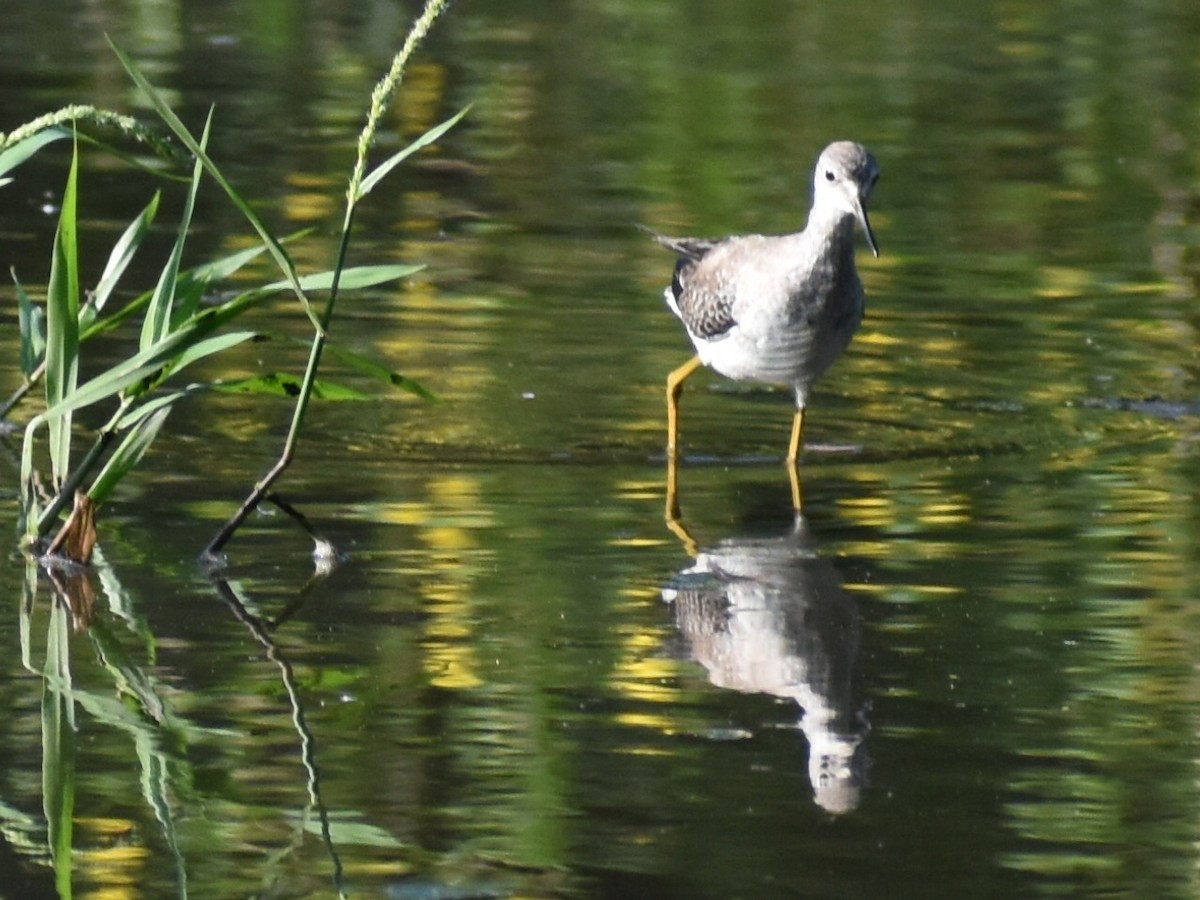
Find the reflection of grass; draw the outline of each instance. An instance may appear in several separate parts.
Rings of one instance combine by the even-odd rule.
[[[294,411],[281,456],[210,545],[207,556],[214,559],[250,512],[256,509],[291,462],[311,398],[358,399],[362,394],[316,381],[340,292],[405,277],[421,267],[412,265],[385,265],[345,268],[357,206],[400,163],[444,134],[465,114],[465,109],[368,171],[367,163],[382,115],[400,83],[408,60],[448,1],[430,0],[374,93],[347,189],[345,212],[332,270],[302,277],[285,248],[206,152],[214,118],[211,111],[199,136],[193,134],[129,57],[112,46],[128,73],[193,161],[175,239],[153,287],[120,304],[115,298],[122,279],[154,223],[160,201],[157,192],[117,241],[94,288],[85,292],[78,244],[79,155],[82,123],[112,128],[165,153],[163,142],[134,120],[92,107],[74,106],[43,117],[0,138],[0,186],[11,180],[5,176],[55,140],[73,137],[72,159],[61,204],[44,306],[36,304],[20,282],[17,286],[24,382],[0,413],[6,414],[40,382],[44,388],[44,406],[26,424],[21,464],[22,515],[27,542],[43,542],[59,528],[48,550],[86,563],[94,546],[96,511],[149,448],[175,403],[200,391],[219,389],[294,397]],[[194,363],[265,335],[229,328],[243,313],[283,290],[292,292],[314,328],[304,376],[268,372],[257,378],[180,384],[179,374]],[[182,263],[198,191],[205,179],[216,182],[258,237],[257,247],[187,270]],[[141,321],[136,351],[81,384],[79,378],[83,345],[137,316]],[[283,279],[208,304],[207,289],[264,251],[274,262]],[[431,398],[421,385],[372,360],[338,348],[339,360],[383,383]],[[81,458],[73,457],[74,413],[87,407],[110,408],[111,414]],[[50,480],[44,484],[36,476],[35,453],[48,455]],[[309,298],[314,291],[326,292],[324,307],[318,310]],[[74,508],[60,529],[60,515],[70,506]]]
[[[274,237],[206,153],[213,120],[211,111],[199,137],[192,135],[130,59],[114,47],[121,62],[193,160],[179,226],[154,286],[118,301],[120,283],[154,223],[160,202],[157,192],[119,237],[93,290],[84,290],[79,248],[80,143],[92,142],[77,131],[83,122],[113,128],[158,148],[149,132],[132,120],[88,107],[70,107],[0,137],[0,188],[12,179],[5,176],[54,141],[71,138],[73,150],[59,214],[44,305],[17,282],[23,383],[0,410],[3,417],[41,386],[44,405],[26,424],[21,460],[21,510],[27,542],[41,545],[58,526],[62,511],[74,505],[49,550],[86,563],[92,557],[96,511],[149,448],[175,403],[200,391],[221,389],[294,395],[295,410],[282,457],[208,549],[215,555],[290,462],[311,396],[347,399],[359,396],[316,381],[339,291],[368,287],[409,275],[421,267],[404,264],[345,268],[356,208],[369,192],[402,161],[440,137],[462,117],[464,110],[369,171],[366,164],[379,121],[402,77],[405,64],[448,0],[430,0],[374,94],[347,193],[346,213],[332,270],[308,275],[298,273],[281,239]],[[178,896],[187,896],[187,870],[174,810],[193,796],[193,769],[181,752],[202,732],[175,714],[156,681],[96,615],[92,570],[50,561],[46,567],[55,595],[50,603],[45,660],[34,663],[32,620],[40,569],[28,559],[19,623],[22,664],[42,676],[42,796],[47,828],[45,850],[52,859],[58,896],[71,897],[73,889],[77,711],[109,729],[129,735],[139,763],[141,792],[175,861]],[[245,312],[284,290],[293,293],[315,328],[303,378],[273,373],[256,378],[180,384],[178,375],[194,363],[263,335],[228,328]],[[183,262],[196,196],[205,177],[216,182],[258,235],[256,247],[187,269]],[[313,744],[291,673],[268,639],[268,652],[281,666],[292,703],[311,798],[340,881],[332,834],[379,846],[397,846],[384,831],[341,821],[333,827],[319,799]],[[82,348],[132,319],[141,322],[134,352],[80,383]],[[210,302],[208,289],[264,252],[275,261],[283,279]],[[110,610],[144,642],[149,662],[156,657],[156,642],[112,572],[100,565],[100,584]],[[74,684],[70,648],[73,635],[85,634],[111,683],[110,691],[93,691]],[[382,382],[429,398],[423,387],[380,364],[343,349],[330,348],[343,363]],[[87,407],[107,407],[111,413],[82,457],[73,456],[74,413]],[[320,312],[308,299],[313,291],[327,292]],[[49,466],[49,480],[41,481],[36,463]],[[0,823],[13,818],[0,803]]]
[[[52,571],[55,594],[49,605],[46,654],[43,666],[42,739],[43,806],[47,825],[47,845],[60,897],[71,897],[74,851],[77,710],[81,710],[97,723],[130,736],[139,765],[142,795],[157,821],[165,841],[175,859],[179,896],[187,896],[186,868],[179,844],[172,803],[191,796],[192,775],[190,765],[177,753],[199,735],[200,731],[176,715],[162,694],[155,679],[140,666],[102,620],[94,618],[95,597],[88,570]],[[85,629],[99,662],[112,678],[115,696],[82,688],[73,679],[70,652],[72,632]],[[143,625],[131,612],[133,604],[112,571],[102,567],[102,585],[110,610],[117,611],[131,629],[145,640],[152,659],[155,648]],[[36,589],[37,569],[27,571],[26,602],[22,607],[22,654],[27,666],[32,666],[29,621]]]

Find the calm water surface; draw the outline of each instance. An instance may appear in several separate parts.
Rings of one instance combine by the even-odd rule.
[[[387,360],[441,396],[432,407],[406,395],[316,407],[284,492],[346,555],[330,575],[313,577],[307,541],[280,514],[257,516],[233,543],[228,581],[210,582],[195,557],[277,452],[290,410],[283,401],[224,396],[179,407],[144,465],[103,512],[102,561],[72,613],[44,573],[32,598],[15,544],[0,577],[12,614],[0,623],[0,895],[16,897],[623,897],[1194,897],[1199,891],[1200,563],[1200,306],[1200,7],[1189,0],[1102,3],[694,3],[494,4],[461,0],[414,62],[383,142],[387,150],[472,102],[467,122],[370,197],[361,217],[353,262],[427,262],[428,269],[400,286],[344,303],[334,339]],[[102,39],[105,31],[140,60],[193,124],[216,102],[214,153],[278,231],[317,227],[294,251],[307,270],[330,265],[344,182],[367,96],[417,9],[409,3],[10,2],[0,40],[0,129],[74,101],[149,115]],[[799,229],[816,152],[840,136],[869,144],[884,167],[872,214],[884,256],[859,260],[870,303],[864,328],[810,403],[803,520],[794,520],[782,462],[792,414],[789,397],[697,374],[684,397],[680,534],[664,525],[663,378],[691,352],[659,296],[673,261],[633,226],[702,234]],[[32,287],[44,282],[66,156],[41,155],[0,191],[0,261]],[[117,233],[158,185],[89,148],[82,179],[87,269],[94,280]],[[250,242],[236,212],[207,189],[188,254],[197,263]],[[302,369],[304,351],[276,342],[245,348],[221,364],[238,373]],[[0,287],[3,393],[18,381],[14,292]],[[304,316],[282,300],[253,324],[304,338]],[[14,524],[19,434],[3,439],[9,464],[1,515]],[[95,367],[127,350],[117,341],[86,349]],[[130,277],[129,292],[148,288],[161,256]],[[327,377],[368,388],[333,364]]]

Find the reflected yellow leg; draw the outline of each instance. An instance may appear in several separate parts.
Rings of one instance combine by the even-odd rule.
[[[791,487],[793,506],[794,512],[799,513],[802,509],[802,488],[800,476],[795,462],[787,464]]]
[[[673,460],[677,456],[679,443],[678,438],[678,406],[684,382],[694,371],[702,365],[699,356],[693,356],[690,360],[670,373],[667,379],[668,433],[667,453],[669,458]]]
[[[694,559],[698,554],[698,545],[682,521],[678,500],[678,469],[677,460],[674,455],[668,455],[667,492],[665,515],[665,522],[668,528],[683,544],[686,552]]]
[[[802,443],[803,428],[805,411],[803,407],[798,407],[794,415],[792,431],[786,463],[790,477],[793,506],[794,510],[799,511],[802,507],[802,491],[797,462]]]

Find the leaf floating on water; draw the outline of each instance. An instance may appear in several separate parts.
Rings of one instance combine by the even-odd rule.
[[[515,896],[514,892],[499,885],[482,883],[451,884],[425,879],[398,882],[388,887],[386,895],[390,900],[499,900],[503,898]]]
[[[213,386],[215,390],[227,393],[244,393],[286,397],[297,397],[301,391],[302,379],[294,375],[281,373],[269,373],[267,374],[243,379],[215,382]],[[371,399],[370,395],[345,386],[326,381],[318,381],[314,383],[313,396],[318,399],[333,401],[361,401]]]
[[[426,267],[422,264],[384,264],[378,265],[346,268],[341,271],[338,283],[340,290],[356,290],[375,286],[404,278],[421,271]],[[304,276],[299,279],[299,284],[306,290],[326,290],[332,287],[334,272],[325,271]],[[265,291],[283,290],[289,287],[288,282],[280,281],[269,284],[262,289]]]
[[[333,818],[328,824],[330,837],[335,844],[376,847],[391,849],[402,849],[406,845],[383,828],[363,822],[348,821],[344,818]],[[303,823],[304,830],[310,833],[320,835],[322,831],[322,823],[315,819],[305,819]]]

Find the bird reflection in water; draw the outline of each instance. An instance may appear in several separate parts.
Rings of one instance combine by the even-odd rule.
[[[866,770],[865,738],[869,729],[865,708],[855,701],[853,677],[860,637],[859,613],[834,566],[819,555],[803,517],[797,514],[792,528],[782,535],[725,538],[708,550],[700,550],[677,518],[671,526],[695,557],[694,564],[680,572],[662,591],[662,598],[672,605],[677,626],[689,645],[691,656],[704,666],[713,685],[748,693],[763,693],[795,701],[803,709],[799,724],[809,743],[809,774],[817,804],[832,814],[845,813],[858,807]]]

